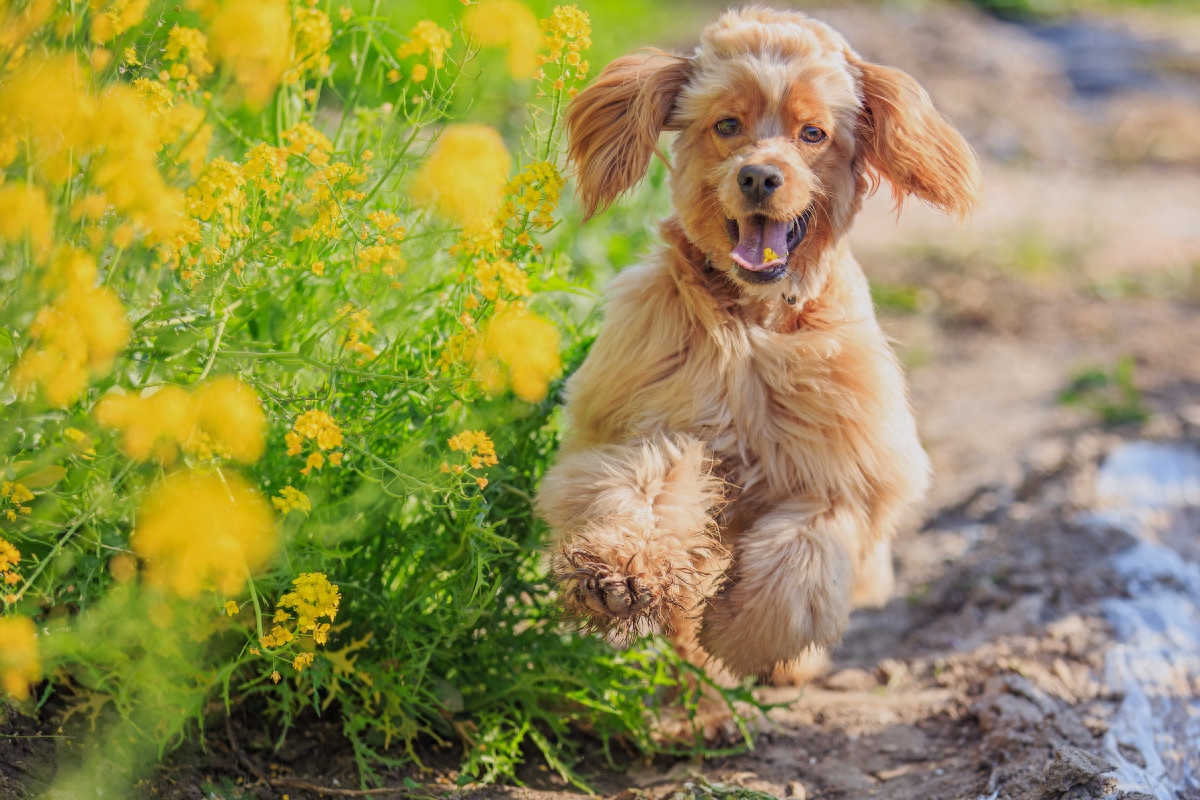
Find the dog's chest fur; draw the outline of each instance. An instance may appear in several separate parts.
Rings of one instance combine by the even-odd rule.
[[[913,436],[899,371],[874,317],[864,276],[848,253],[838,260],[822,295],[801,308],[788,307],[781,296],[778,307],[740,304],[722,289],[723,278],[700,269],[679,249],[669,248],[646,265],[628,270],[618,279],[602,333],[591,356],[571,383],[572,415],[582,439],[597,442],[630,440],[663,432],[689,433],[707,442],[718,470],[738,498],[751,496],[767,504],[794,499],[826,506],[840,496],[869,496],[895,437]],[[648,347],[643,343],[653,338],[674,343],[669,349]],[[895,416],[894,423],[879,430],[878,420]],[[605,372],[604,385],[597,384],[598,372]],[[603,404],[588,400],[603,395]]]

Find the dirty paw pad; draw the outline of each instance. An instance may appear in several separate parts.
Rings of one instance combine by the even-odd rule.
[[[555,577],[562,586],[564,607],[568,615],[579,619],[585,628],[603,633],[614,644],[626,647],[633,639],[655,631],[669,631],[670,609],[680,604],[667,570],[648,571],[635,555],[619,566],[613,566],[585,548],[570,548],[556,556],[553,563]]]

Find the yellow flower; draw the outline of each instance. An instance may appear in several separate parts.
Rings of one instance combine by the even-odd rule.
[[[4,583],[15,583],[15,581],[10,581],[9,576],[16,575],[15,568],[20,562],[21,555],[18,549],[8,541],[0,536],[0,577],[3,577]]]
[[[32,156],[30,160],[39,174],[54,183],[62,183],[73,174],[72,150],[81,147],[86,140],[89,120],[94,108],[94,99],[85,91],[86,79],[76,60],[62,56],[53,58],[31,57],[21,60],[0,84],[0,141],[8,141],[0,149],[0,166],[7,166],[23,148],[16,147],[18,139],[23,140]]]
[[[220,377],[199,386],[192,395],[180,387],[167,386],[138,395],[107,393],[96,406],[95,415],[102,426],[119,430],[123,433],[121,449],[137,461],[155,459],[165,464],[173,463],[179,449],[202,460],[211,460],[217,457],[251,463],[260,459],[265,447],[266,421],[257,394],[249,387],[233,377]]]
[[[266,431],[266,419],[256,392],[238,379],[231,377],[218,377],[200,386],[193,395],[197,408],[197,421],[201,431],[209,437],[223,456],[245,463],[253,463],[261,457],[265,449]]]
[[[26,700],[29,696],[29,685],[39,680],[41,676],[41,669],[36,629],[32,621],[22,616],[0,618],[0,689],[19,700]]]
[[[566,6],[555,6],[550,18],[541,21],[540,25],[544,33],[548,46],[552,51],[570,42],[578,42],[583,49],[590,47],[590,19],[588,14],[574,5]]]
[[[149,4],[149,0],[111,0],[101,11],[102,2],[92,2],[94,10],[91,23],[91,37],[93,41],[102,43],[121,35],[141,21]]]
[[[294,636],[291,631],[279,625],[274,625],[271,633],[261,637],[260,642],[263,647],[272,648],[285,646],[294,640]]]
[[[540,44],[539,28],[536,16],[526,5],[516,0],[481,0],[477,5],[473,6],[464,14],[463,21],[464,28],[471,40],[484,47],[508,47],[507,67],[513,78],[520,80],[531,78],[537,67],[537,50]]]
[[[182,27],[176,24],[168,34],[163,56],[165,62],[176,62],[186,67],[177,78],[185,78],[189,71],[200,80],[212,73],[213,67],[207,58],[208,41],[204,34],[194,28]]]
[[[248,576],[262,568],[276,552],[278,539],[270,506],[246,483],[232,474],[185,471],[169,475],[150,491],[141,505],[129,545],[146,563],[147,580],[151,585],[185,597],[195,597],[202,589],[212,586],[225,595],[237,594],[243,587]]]
[[[54,303],[40,309],[28,333],[35,344],[24,352],[14,371],[13,381],[18,391],[24,392],[37,386],[51,405],[64,408],[75,402],[86,387],[90,375],[106,374],[111,369],[116,355],[124,349],[129,337],[129,326],[122,306],[113,293],[107,289],[75,284],[67,289]]]
[[[306,667],[311,665],[314,659],[314,653],[305,652],[297,655],[294,659],[292,665],[294,669],[298,672],[302,671]]]
[[[184,194],[166,182],[158,171],[155,154],[161,146],[159,121],[135,88],[122,84],[116,84],[106,89],[96,101],[95,112],[89,121],[85,143],[93,152],[89,175],[91,182],[119,212],[147,231],[149,243],[153,244],[168,240],[183,227]]]
[[[496,130],[480,124],[452,124],[445,129],[433,147],[427,159],[417,172],[412,184],[412,195],[417,202],[434,209],[444,218],[463,227],[467,233],[479,233],[493,225],[501,204],[511,160],[503,141]]]
[[[272,199],[277,197],[282,187],[282,180],[287,170],[288,149],[272,146],[265,143],[258,143],[246,154],[242,168],[242,174],[247,182],[256,186]]]
[[[434,69],[442,69],[444,65],[444,56],[452,41],[450,33],[436,24],[431,20],[421,20],[408,33],[409,41],[398,48],[397,55],[401,58],[422,54],[428,52],[430,62]]]
[[[274,684],[278,684],[281,679],[281,674],[276,670],[271,672],[270,678]]]
[[[555,165],[549,162],[535,162],[527,167],[510,181],[506,189],[509,199],[504,208],[506,223],[520,227],[522,216],[527,216],[534,226],[547,230],[554,224],[552,214],[559,202],[565,181]],[[527,246],[532,242],[525,234],[523,244]]]
[[[332,149],[332,144],[326,136],[307,123],[301,122],[282,133],[282,137],[287,146],[287,152],[305,157],[315,165],[319,167],[325,167],[329,162]]]
[[[327,450],[340,446],[343,442],[343,435],[340,428],[330,415],[325,412],[315,410],[311,410],[299,415],[293,426],[293,430],[306,439],[315,439],[318,446],[321,450]]]
[[[425,80],[428,74],[428,68],[423,64],[417,64],[412,68],[411,79],[414,83],[419,83]]]
[[[246,182],[241,166],[219,157],[208,164],[197,182],[187,190],[188,214],[198,219],[206,221],[211,219],[215,214],[228,225],[239,219],[247,203],[242,188]]]
[[[324,463],[325,459],[323,454],[319,452],[313,452],[308,455],[305,466],[300,472],[304,475],[309,475],[314,468],[321,469]]]
[[[311,501],[305,493],[292,486],[285,486],[280,491],[280,496],[271,498],[272,503],[276,509],[286,514],[293,510],[298,510],[306,514],[311,510]]]
[[[236,616],[240,609],[238,603],[232,600],[228,600],[224,605],[223,608],[228,617]]]
[[[290,15],[287,4],[281,0],[239,0],[225,4],[212,19],[209,29],[212,52],[219,61],[230,69],[248,105],[260,109],[270,98],[281,81],[289,63],[292,44]]]
[[[27,236],[36,254],[45,251],[51,242],[53,229],[53,212],[41,188],[18,181],[0,185],[0,240],[17,243]]]
[[[499,392],[507,383],[518,397],[529,402],[536,402],[545,398],[550,380],[561,374],[558,331],[551,323],[525,310],[515,307],[499,313],[489,321],[482,338],[483,358],[477,366],[476,374],[489,392]]]

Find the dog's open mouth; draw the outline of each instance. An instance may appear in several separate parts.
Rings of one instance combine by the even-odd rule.
[[[781,279],[786,272],[788,255],[805,238],[812,211],[806,210],[801,216],[780,222],[761,215],[751,215],[739,220],[727,219],[726,226],[730,241],[734,246],[730,255],[744,278],[754,282],[769,283]]]

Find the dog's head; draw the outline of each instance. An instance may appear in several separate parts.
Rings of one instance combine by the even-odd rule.
[[[753,7],[727,12],[703,31],[700,45],[690,58],[656,52],[628,55],[613,62],[571,103],[567,116],[571,156],[577,167],[577,192],[588,217],[600,211],[643,178],[663,130],[679,131],[673,148],[672,197],[687,238],[749,295],[779,295],[779,284],[787,279],[807,295],[827,265],[830,246],[845,234],[863,199],[883,179],[891,184],[897,207],[909,194],[960,218],[971,211],[981,196],[978,168],[969,146],[933,107],[926,92],[905,72],[864,62],[833,29],[798,12]]]

